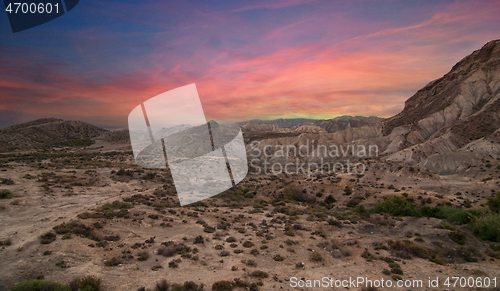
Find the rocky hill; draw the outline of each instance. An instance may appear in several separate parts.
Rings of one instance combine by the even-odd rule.
[[[0,130],[0,151],[35,149],[57,146],[64,146],[87,145],[92,144],[92,139],[99,136],[107,131],[98,127],[79,121],[65,121],[60,119],[50,118],[44,118],[22,124],[11,126]]]
[[[402,112],[389,119],[373,124],[327,133],[308,133],[295,137],[262,140],[258,147],[281,144],[305,145],[308,140],[321,145],[340,145],[353,144],[376,145],[382,158],[392,161],[398,161],[423,166],[440,174],[449,174],[465,170],[484,159],[498,159],[500,155],[498,140],[500,124],[500,40],[493,40],[460,61],[443,77],[431,82],[408,99]],[[313,161],[321,157],[308,156],[305,160]],[[277,160],[282,158],[270,157]]]

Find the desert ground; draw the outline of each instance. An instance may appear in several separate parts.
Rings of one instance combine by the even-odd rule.
[[[192,205],[180,207],[169,171],[142,169],[134,164],[132,153],[108,143],[98,142],[85,148],[67,147],[35,151],[4,153],[0,156],[0,189],[9,191],[13,196],[0,200],[0,271],[0,290],[7,290],[22,281],[40,279],[67,283],[76,278],[92,274],[101,280],[104,290],[154,290],[156,283],[164,279],[172,285],[191,281],[207,290],[313,290],[306,287],[294,287],[291,280],[313,280],[325,277],[342,280],[360,276],[373,280],[399,281],[423,280],[423,287],[397,288],[374,288],[364,290],[462,290],[441,284],[447,277],[500,278],[500,248],[498,243],[478,239],[468,225],[429,216],[387,213],[375,210],[377,201],[399,196],[417,209],[448,205],[466,212],[487,209],[488,198],[494,195],[500,183],[500,160],[488,160],[457,175],[439,175],[420,167],[375,159],[366,160],[367,170],[363,175],[344,174],[292,175],[250,175],[233,189]],[[427,287],[428,278],[440,278],[440,287]],[[488,288],[466,288],[470,290],[500,290],[492,285]],[[363,285],[341,289],[363,290]],[[219,281],[227,281],[230,287],[224,287]]]

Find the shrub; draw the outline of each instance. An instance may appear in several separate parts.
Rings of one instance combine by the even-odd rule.
[[[105,262],[105,266],[119,266],[117,265],[122,264],[121,260],[115,257],[112,257],[112,258],[108,260]]]
[[[203,284],[198,285],[192,281],[185,281],[183,285],[177,284],[172,285],[172,291],[202,291],[203,289]]]
[[[92,232],[91,228],[80,222],[76,221],[71,221],[67,223],[62,223],[53,227],[53,230],[58,234],[74,234],[79,235],[85,237],[90,237]]]
[[[286,200],[290,200],[295,201],[302,202],[307,200],[307,195],[304,193],[302,188],[295,184],[289,184],[284,188],[283,193],[283,198]]]
[[[314,262],[319,262],[323,260],[323,259],[320,253],[318,252],[313,252],[310,256],[310,260]]]
[[[168,242],[166,243],[161,243],[167,247],[161,247],[157,250],[157,254],[160,255],[167,257],[171,257],[177,254],[181,254],[186,253],[191,251],[191,249],[183,244],[179,243]]]
[[[339,221],[335,219],[331,218],[330,217],[327,221],[328,225],[330,225],[338,227],[342,227],[342,223]]]
[[[195,238],[194,243],[195,244],[204,244],[204,240],[203,236],[199,235]]]
[[[332,204],[336,202],[336,200],[333,196],[333,194],[332,196],[331,194],[327,196],[324,201],[325,204]]]
[[[11,192],[12,191],[10,191],[6,189],[2,189],[1,191],[0,189],[0,199],[11,199],[13,196]]]
[[[375,208],[372,210],[376,213],[385,213],[392,214],[398,216],[420,216],[419,212],[415,208],[414,204],[412,202],[408,201],[402,197],[394,196],[390,198],[386,198],[383,202],[379,201],[375,204]]]
[[[362,198],[358,197],[356,197],[352,199],[345,205],[350,208],[355,207],[361,202]]]
[[[420,208],[421,214],[426,217],[431,217],[448,220],[450,222],[455,222],[461,224],[465,224],[469,223],[474,220],[475,217],[480,216],[483,212],[479,210],[465,210],[456,208],[449,206],[438,206],[433,208],[425,206]]]
[[[473,232],[476,236],[482,240],[487,240],[496,242],[500,242],[500,214],[489,213],[482,216],[478,218],[473,222],[471,224],[471,228]]]
[[[139,252],[138,255],[137,259],[140,261],[146,261],[149,257],[149,253],[146,251],[141,251],[143,252]]]
[[[66,285],[61,284],[56,282],[41,280],[38,280],[34,281],[30,281],[22,282],[18,284],[12,288],[12,291],[71,291],[71,289]]]
[[[207,225],[207,226],[204,227],[204,232],[208,233],[212,233],[215,232],[215,228]]]
[[[248,266],[252,267],[256,267],[257,265],[257,263],[253,260],[242,260],[241,262]]]
[[[284,259],[282,256],[278,255],[277,255],[273,257],[273,260],[276,261],[283,261]]]
[[[230,282],[226,281],[216,281],[212,286],[212,290],[215,291],[230,291],[233,289],[233,285]]]
[[[0,246],[8,246],[12,245],[12,242],[10,238],[5,240],[0,240]]]
[[[76,278],[72,280],[69,284],[69,288],[73,291],[87,290],[92,291],[98,291],[102,290],[101,285],[101,281],[102,280],[90,275],[82,278]]]
[[[448,235],[450,238],[451,239],[458,244],[463,245],[465,244],[466,235],[458,230],[454,230],[450,232],[449,231]]]
[[[268,273],[260,270],[256,270],[249,274],[251,277],[260,278],[267,278],[269,277]]]
[[[48,244],[56,240],[56,234],[50,231],[45,233],[41,236],[40,237],[40,243],[43,244]]]
[[[253,243],[249,241],[245,241],[242,245],[244,246],[242,247],[249,248],[250,248],[254,246],[254,245]]]
[[[13,180],[8,178],[0,178],[0,184],[9,185],[13,185],[15,184]]]
[[[369,213],[364,206],[360,205],[362,206],[358,206],[351,212],[359,214],[361,216],[369,217],[370,214]]]
[[[421,246],[414,244],[410,241],[406,241],[402,242],[401,240],[396,240],[395,242],[391,240],[389,241],[388,242],[389,246],[395,251],[398,256],[403,257],[407,257],[411,258],[412,257],[408,255],[413,255],[419,257],[419,258],[428,259],[431,255],[429,251],[425,248]]]
[[[238,241],[237,240],[237,239],[233,237],[228,237],[226,240],[226,242],[230,243]]]
[[[170,284],[164,279],[159,282],[157,282],[155,287],[155,291],[169,291],[170,289]]]
[[[487,204],[491,211],[496,212],[494,213],[499,213],[500,211],[500,192],[497,192],[495,197],[488,197],[488,200]]]

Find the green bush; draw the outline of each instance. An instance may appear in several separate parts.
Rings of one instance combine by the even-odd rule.
[[[329,195],[325,198],[324,203],[327,204],[332,204],[336,202],[336,199],[332,196],[334,195]]]
[[[11,199],[13,196],[11,192],[11,191],[5,189],[1,189],[3,190],[0,190],[0,199]]]
[[[499,213],[500,211],[500,192],[497,192],[495,197],[488,197],[488,200],[487,205],[489,206],[490,210],[496,213]]]
[[[467,210],[455,208],[451,206],[438,206],[433,208],[426,206],[420,208],[421,215],[427,217],[431,217],[448,220],[450,222],[455,222],[461,224],[467,224],[474,220],[474,218],[479,216],[483,214],[484,212],[480,210]]]
[[[483,240],[487,240],[496,242],[500,242],[500,214],[488,213],[478,218],[471,223],[471,228],[474,234],[479,238]]]
[[[18,284],[12,288],[12,291],[71,291],[71,289],[66,285],[61,284],[56,282],[41,280],[38,280],[34,281],[30,281],[22,282]]]
[[[414,204],[402,197],[396,196],[392,196],[394,197],[386,198],[383,202],[379,201],[374,206],[373,212],[378,213],[385,213],[392,214],[398,216],[415,216],[417,217],[421,215],[415,208]]]
[[[451,239],[458,244],[463,245],[465,244],[466,235],[458,230],[454,230],[450,232],[449,231],[448,235],[450,238]]]

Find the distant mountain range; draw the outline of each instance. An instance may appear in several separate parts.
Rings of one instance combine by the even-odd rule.
[[[318,132],[318,130],[310,126],[316,126],[323,129],[327,132],[333,132],[350,128],[358,127],[382,121],[384,119],[373,116],[369,117],[357,116],[342,116],[331,119],[305,119],[301,118],[295,119],[286,119],[264,120],[257,119],[238,123],[250,131],[264,131],[287,132],[293,131],[302,126],[308,126],[312,131],[310,132]]]
[[[315,119],[295,118],[293,119],[281,119],[267,120],[255,119],[247,121],[242,122],[238,122],[241,126],[245,125],[249,123],[260,125],[266,124],[273,125],[283,128],[287,128],[299,125],[310,124],[312,124],[317,122],[320,120]]]
[[[444,76],[431,82],[417,92],[405,102],[405,107],[399,114],[387,119],[375,117],[344,116],[326,120],[300,119],[253,120],[240,123],[246,141],[253,139],[261,140],[258,147],[263,148],[267,145],[304,145],[307,140],[314,140],[316,145],[343,144],[352,143],[378,145],[380,158],[392,161],[400,161],[410,164],[422,166],[441,174],[447,174],[466,170],[480,161],[500,159],[500,40],[495,40],[488,43],[459,62]],[[80,121],[67,121],[50,118],[30,122],[5,128],[0,130],[0,151],[43,148],[58,146],[87,145],[97,140],[120,144],[130,144],[127,130],[108,131]],[[319,157],[306,157],[305,160],[313,160]],[[268,158],[273,162],[274,156]]]
[[[25,123],[8,127],[0,130],[0,151],[7,151],[45,148],[63,146],[82,146],[91,145],[96,140],[103,140],[111,143],[122,144],[130,144],[130,140],[128,130],[111,130],[103,129],[81,121],[71,121],[53,118],[44,118]],[[382,119],[375,117],[359,117],[343,116],[328,120],[298,119],[280,119],[268,121],[262,120],[254,120],[251,122],[244,122],[238,124],[242,125],[243,133],[289,133],[298,134],[306,132],[311,133],[317,133],[322,131],[329,132],[374,123]],[[163,132],[168,129],[162,129]]]

